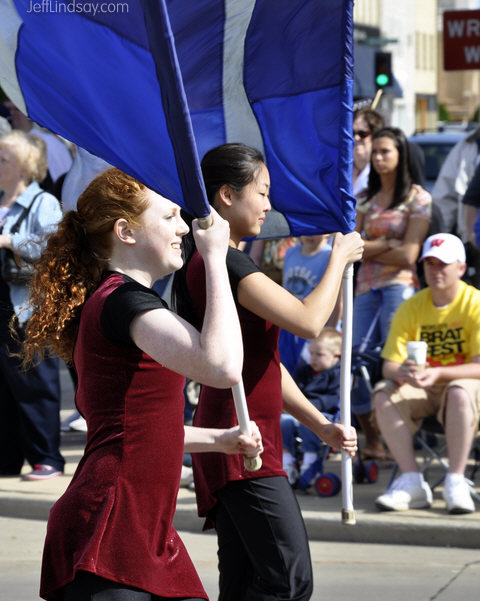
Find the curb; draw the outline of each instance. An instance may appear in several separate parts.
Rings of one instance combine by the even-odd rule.
[[[468,522],[445,523],[445,520],[436,518],[423,521],[406,517],[400,520],[392,519],[391,514],[375,516],[359,515],[355,525],[345,525],[341,522],[340,515],[336,518],[330,515],[311,516],[309,512],[302,512],[310,540],[323,540],[327,541],[405,545],[470,548],[478,548],[480,544],[480,524]]]
[[[406,545],[470,548],[480,548],[480,521],[456,516],[447,516],[439,518],[424,514],[416,515],[384,513],[372,514],[357,512],[355,525],[346,525],[342,523],[340,509],[336,512],[312,510],[308,508],[301,509],[309,539],[325,541]],[[50,494],[42,495],[32,494],[31,492],[12,494],[0,492],[0,516],[47,521],[51,507],[59,496]],[[197,516],[194,495],[186,491],[179,499],[174,521],[175,529],[182,531],[202,533],[203,520]]]
[[[480,548],[480,512],[477,504],[475,513],[464,515],[448,515],[445,511],[445,504],[441,497],[441,488],[435,489],[432,507],[427,510],[412,510],[404,512],[380,512],[375,509],[374,499],[386,489],[391,476],[391,469],[381,468],[375,484],[353,484],[353,498],[356,522],[353,526],[342,523],[341,513],[342,495],[321,498],[313,493],[296,491],[296,495],[304,520],[309,540],[344,542],[468,548]],[[67,487],[82,455],[85,435],[77,433],[62,433],[62,452],[67,460],[64,476],[41,482],[26,482],[16,477],[0,479],[0,516],[15,518],[47,521],[51,508]],[[198,517],[195,494],[191,489],[179,488],[174,524],[177,530],[200,533],[203,527],[203,519]],[[340,464],[338,460],[329,460],[329,468],[339,473]],[[24,471],[29,471],[29,466],[24,466]],[[432,477],[437,475],[432,467]]]

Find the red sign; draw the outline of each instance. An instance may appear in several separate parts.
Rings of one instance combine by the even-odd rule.
[[[443,15],[443,34],[444,70],[459,70],[480,69],[480,10],[461,10],[459,11],[446,11]]]

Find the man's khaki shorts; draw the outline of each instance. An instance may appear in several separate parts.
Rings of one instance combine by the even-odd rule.
[[[443,425],[447,394],[449,389],[456,386],[463,389],[471,399],[474,416],[474,423],[478,424],[480,409],[480,379],[457,379],[444,384],[437,384],[429,390],[420,389],[404,383],[400,388],[393,380],[382,380],[377,383],[373,391],[372,395],[380,391],[386,393],[413,434],[418,430],[424,418],[436,415],[437,420]]]

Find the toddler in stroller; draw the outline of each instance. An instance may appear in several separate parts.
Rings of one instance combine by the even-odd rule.
[[[333,328],[325,327],[318,337],[307,343],[309,348],[308,361],[301,359],[295,373],[294,378],[300,388],[305,395],[315,406],[331,420],[335,418],[339,408],[340,372],[341,334]],[[303,474],[317,458],[324,443],[310,430],[301,424],[297,423],[291,416],[282,415],[282,429],[284,452],[284,466],[291,484],[296,483],[298,476]],[[301,438],[300,453],[302,457],[298,472],[298,438]]]
[[[301,358],[294,377],[299,387],[308,399],[333,422],[338,421],[340,416],[340,361],[342,336],[335,328],[325,327],[317,338],[308,342],[307,361]],[[323,463],[333,450],[327,446],[309,429],[296,421],[292,416],[284,414],[281,421],[283,441],[283,464],[291,485],[305,491],[315,478],[314,486],[319,496],[330,496],[336,494],[341,488],[341,479],[334,473],[323,474]],[[367,353],[363,347],[353,354],[352,367],[354,376],[366,380],[366,386],[370,387],[370,370],[378,363],[380,349],[371,349]],[[356,482],[376,482],[378,475],[378,467],[374,461],[364,462],[360,460],[354,464],[354,477]]]

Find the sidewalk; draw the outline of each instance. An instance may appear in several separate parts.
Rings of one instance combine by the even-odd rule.
[[[476,504],[477,511],[473,514],[453,516],[446,514],[440,486],[435,490],[433,507],[428,510],[413,510],[405,512],[378,512],[374,505],[374,499],[385,490],[391,475],[391,468],[380,469],[378,481],[374,484],[353,484],[353,497],[356,519],[356,525],[343,525],[341,519],[342,492],[330,498],[321,498],[313,492],[308,494],[298,491],[297,495],[310,539],[352,542],[406,544],[471,548],[480,548],[480,505]],[[82,453],[86,435],[81,433],[62,433],[62,450],[67,462],[64,476],[43,482],[22,481],[17,477],[0,479],[0,512],[1,516],[46,520],[51,507],[68,485]],[[197,516],[194,492],[183,488],[179,492],[175,525],[178,530],[201,532],[202,520]],[[325,470],[340,474],[340,460],[336,458],[326,461]],[[29,471],[29,465],[23,469]],[[479,478],[477,474],[477,492]]]

